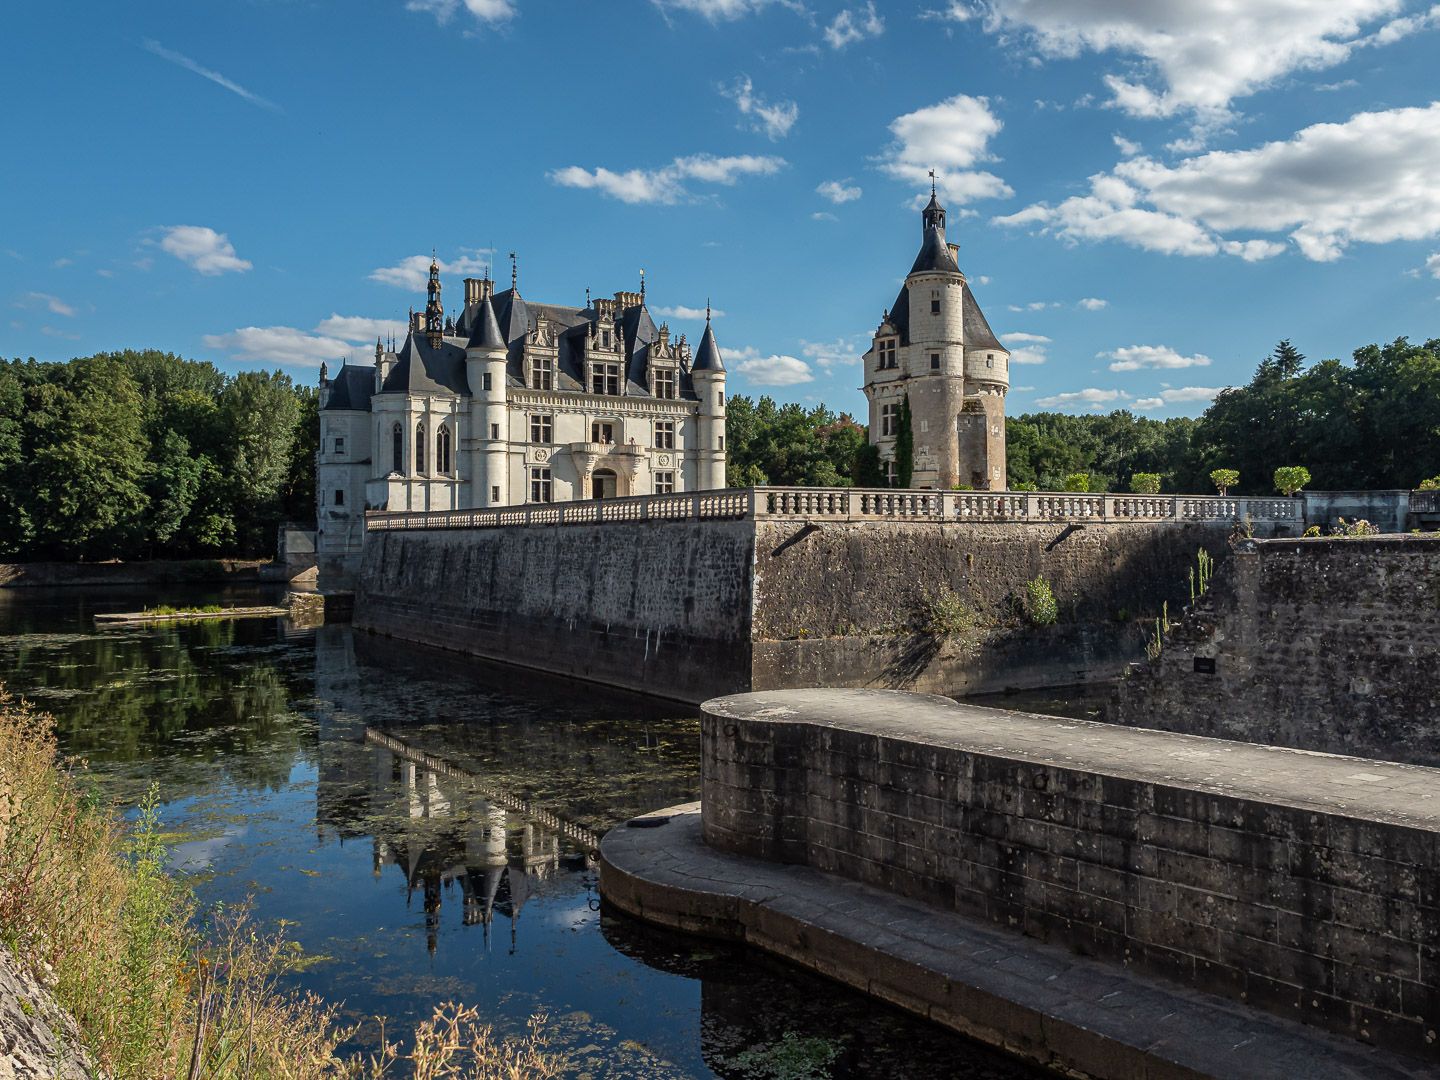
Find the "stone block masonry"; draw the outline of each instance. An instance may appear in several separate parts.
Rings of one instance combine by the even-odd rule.
[[[1171,628],[1158,659],[1141,665],[1123,681],[1106,717],[1119,723],[1300,748],[1440,766],[1440,539],[1424,536],[1334,537],[1260,541],[1245,545],[1216,576],[1209,591]]]
[[[812,867],[1186,986],[1440,1065],[1440,772],[1427,768],[970,707],[939,697],[858,690],[792,691],[743,695],[706,702],[702,717],[702,817],[705,843],[725,854]]]
[[[382,527],[367,531],[356,595],[355,624],[362,629],[687,701],[744,690],[827,685],[911,688],[954,695],[1112,678],[1143,654],[1143,620],[1187,598],[1186,574],[1202,546],[1219,561],[1228,555],[1229,520],[1073,521],[834,520],[819,511],[810,517],[616,521],[568,524],[526,523],[489,527]],[[1050,582],[1061,612],[1053,626],[1034,627],[1017,610],[1015,600],[1035,576]],[[931,599],[948,597],[964,607],[964,632],[938,636],[922,632]],[[610,502],[566,506],[593,515]],[[739,499],[744,492],[706,497]]]

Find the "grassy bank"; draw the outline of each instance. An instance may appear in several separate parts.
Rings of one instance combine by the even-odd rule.
[[[540,1017],[520,1039],[499,1040],[471,1008],[445,1004],[402,1045],[388,1043],[373,1055],[342,1057],[336,1051],[355,1031],[337,1022],[337,1005],[284,989],[285,974],[303,960],[298,945],[253,924],[244,909],[200,911],[185,883],[167,872],[153,788],[133,830],[75,782],[76,763],[59,761],[51,720],[0,690],[0,938],[76,1019],[92,1061],[112,1080],[372,1080],[410,1076],[418,1080],[542,1080],[559,1074],[562,1062],[548,1049]]]

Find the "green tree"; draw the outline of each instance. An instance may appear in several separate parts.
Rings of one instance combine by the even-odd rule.
[[[1210,478],[1219,493],[1222,497],[1226,495],[1229,488],[1238,485],[1240,473],[1236,470],[1230,469],[1215,469],[1210,474]]]
[[[298,522],[314,521],[316,510],[316,456],[320,449],[319,395],[317,388],[299,385],[294,391],[299,406],[294,441],[291,449],[283,496],[285,519]]]
[[[1062,487],[1065,492],[1088,493],[1091,489],[1091,477],[1084,473],[1076,473],[1065,476]]]
[[[1278,467],[1274,473],[1273,479],[1276,489],[1291,498],[1310,481],[1311,476],[1308,470],[1303,466]]]
[[[1161,476],[1157,473],[1148,473],[1139,472],[1131,474],[1130,480],[1130,491],[1137,494],[1154,495],[1161,491]]]
[[[895,466],[895,486],[907,490],[912,484],[914,468],[914,449],[913,416],[907,392],[902,401],[896,425],[894,454]]]
[[[239,373],[220,393],[218,416],[225,443],[221,465],[232,487],[237,539],[243,552],[254,554],[273,552],[276,526],[282,517],[284,486],[289,469],[300,408],[291,379],[282,373],[250,372]]]

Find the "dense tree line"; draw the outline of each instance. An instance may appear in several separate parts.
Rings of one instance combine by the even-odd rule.
[[[287,519],[305,520],[314,518],[314,455],[318,445],[318,398],[315,389],[296,385],[281,372],[225,375],[212,365],[156,351],[123,351],[58,362],[0,361],[0,559],[77,559],[260,556],[273,551],[277,523]]]
[[[1276,469],[1292,466],[1307,469],[1314,489],[1411,488],[1440,473],[1440,338],[1416,345],[1401,337],[1387,346],[1370,345],[1355,351],[1350,362],[1332,359],[1311,364],[1286,340],[1261,362],[1249,384],[1223,391],[1201,417],[1154,420],[1121,409],[1102,416],[1041,412],[1012,417],[1007,421],[1007,469],[1011,489],[1033,484],[1040,490],[1064,490],[1068,476],[1087,474],[1091,491],[1129,491],[1134,477],[1159,476],[1160,491],[1171,493],[1214,493],[1213,471],[1230,468],[1240,475],[1233,494],[1274,494]],[[866,429],[847,415],[837,416],[821,405],[811,409],[739,396],[730,399],[727,425],[730,437],[729,482],[734,486],[759,484],[886,486],[876,451],[867,445]],[[907,420],[902,416],[899,442],[904,443]],[[909,464],[901,453],[901,471]]]

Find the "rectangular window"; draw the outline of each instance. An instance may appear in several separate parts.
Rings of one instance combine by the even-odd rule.
[[[345,493],[343,489],[336,489],[334,493],[334,499],[333,501],[335,506],[341,506],[345,505]]]
[[[551,469],[542,467],[531,467],[530,472],[530,482],[531,486],[530,501],[534,503],[548,503],[553,501],[553,491]]]
[[[490,425],[490,438],[493,440],[500,440],[500,426],[497,422]]]
[[[591,436],[591,442],[611,446],[614,442],[614,423],[597,421],[592,423]]]
[[[658,472],[655,474],[654,493],[659,494],[669,494],[674,492],[674,472]]]
[[[609,395],[618,395],[620,391],[619,365],[611,363],[593,363],[592,368],[592,392],[596,394]]]
[[[940,354],[936,353],[932,353],[930,356],[930,364],[931,370],[939,370],[940,366]]]
[[[490,372],[482,373],[482,387],[484,391],[492,391],[492,376]]]
[[[493,485],[491,489],[491,500],[492,504],[498,504],[500,500],[500,489],[498,485]]]
[[[941,310],[940,301],[938,298],[932,298],[931,303],[931,314],[939,314]]]
[[[602,344],[603,348],[607,349],[611,348],[611,333],[608,329],[602,332]]]
[[[895,436],[899,412],[899,405],[893,403],[881,405],[881,436]]]
[[[654,446],[659,449],[675,449],[675,423],[671,421],[657,421],[654,426]]]
[[[676,398],[676,372],[672,369],[658,369],[655,374],[655,397],[663,399],[672,400]]]
[[[718,445],[718,449],[723,452],[725,448],[724,443],[724,435],[719,436]]]
[[[341,455],[344,451],[344,437],[336,437],[334,440],[334,452]]]
[[[892,369],[896,367],[895,340],[881,340],[878,347],[878,370]]]
[[[530,439],[531,443],[548,444],[553,442],[553,417],[549,415],[537,414],[530,417]]]
[[[724,393],[719,391],[718,396],[718,405],[722,407],[724,406]]]
[[[554,377],[552,359],[547,356],[536,356],[531,358],[531,388],[542,390],[552,390]]]

